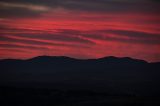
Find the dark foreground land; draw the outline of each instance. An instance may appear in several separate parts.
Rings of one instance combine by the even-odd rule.
[[[18,60],[12,59],[0,60],[0,106],[64,106],[160,106],[160,62],[154,63],[149,63],[145,61],[141,60],[134,59],[127,57],[123,58],[111,57],[107,57],[98,59],[80,60],[67,57],[56,57],[44,56],[40,56],[31,59],[25,60]]]
[[[1,100],[0,105],[3,106],[160,106],[160,97],[156,96],[156,97],[139,96],[131,95],[113,94],[109,92],[99,92],[88,90],[59,90],[55,89],[27,88],[6,87],[5,87],[0,87],[0,94]]]

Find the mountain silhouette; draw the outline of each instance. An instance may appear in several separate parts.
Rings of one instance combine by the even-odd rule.
[[[68,57],[62,56],[39,56],[31,59],[24,60],[12,59],[8,59],[0,60],[0,84],[10,86],[25,86],[44,87],[72,89],[88,89],[104,91],[110,91],[121,92],[129,94],[140,95],[159,95],[160,93],[159,88],[160,90],[160,62],[154,63],[149,63],[143,60],[133,59],[128,57],[120,58],[111,56],[97,59],[76,59]]]

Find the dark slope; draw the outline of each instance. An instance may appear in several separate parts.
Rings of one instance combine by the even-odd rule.
[[[146,61],[128,58],[129,57],[122,58],[112,57],[108,57],[97,59],[80,60],[67,57],[56,57],[44,56],[41,56],[26,60],[15,60],[9,59],[0,61],[0,81],[1,85],[28,86],[34,86],[59,88],[72,89],[91,89],[95,90],[108,91],[124,92],[129,94],[142,95],[159,95],[160,93],[159,88],[160,90],[160,63],[147,63]]]

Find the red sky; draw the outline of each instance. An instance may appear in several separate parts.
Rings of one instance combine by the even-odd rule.
[[[41,0],[37,3],[36,0],[32,0],[27,1],[23,0],[2,0],[0,3],[0,59],[9,58],[30,58],[36,56],[42,55],[61,56],[67,56],[77,58],[98,58],[108,56],[126,57],[130,57],[150,61],[160,61],[160,15],[158,14],[158,10],[160,5],[158,1],[150,0],[136,0],[133,2],[125,0],[94,0],[96,1],[86,0],[79,1],[77,0],[46,0],[49,2],[45,2],[45,0]]]

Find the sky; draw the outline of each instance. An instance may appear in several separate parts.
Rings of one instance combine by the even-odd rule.
[[[151,62],[155,62],[160,61],[160,13],[158,13],[160,9],[160,4],[159,0],[0,0],[0,59],[12,58],[21,59],[31,58],[37,56],[43,55],[56,56],[67,56],[80,59],[99,58],[108,56],[125,57],[129,57],[138,59],[142,59]]]

